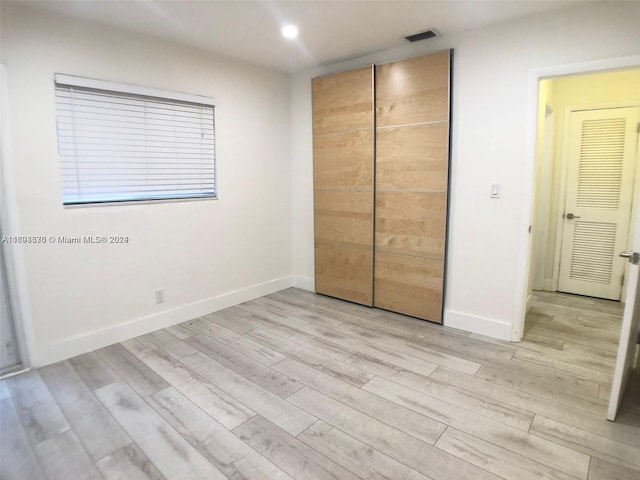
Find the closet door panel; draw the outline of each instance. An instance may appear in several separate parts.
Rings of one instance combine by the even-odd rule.
[[[376,188],[382,190],[428,190],[443,191],[447,190],[448,172],[448,125],[444,123],[435,123],[401,127],[380,128],[376,134]]]
[[[450,51],[399,61],[376,67],[376,156],[374,305],[386,309],[441,323],[444,286],[444,267],[446,247],[446,236],[449,142],[449,87]]]
[[[394,125],[403,125],[436,121],[448,121],[449,115],[449,94],[450,52],[446,51],[431,55],[381,65],[376,67],[376,125],[380,127]]]
[[[312,86],[313,112],[314,190],[315,262],[315,284],[316,292],[371,306],[373,302],[373,230],[374,148],[373,67],[367,67],[356,70],[313,79]]]
[[[376,230],[375,245],[377,250],[405,254],[439,258],[444,259],[444,245],[446,226],[446,193],[404,192],[377,192],[376,197]]]
[[[372,70],[370,66],[360,69],[323,77],[317,77],[312,80],[313,130],[314,134],[360,129],[372,129]]]
[[[373,233],[372,203],[373,201],[371,191],[333,191],[317,191],[314,199],[315,207],[315,238],[317,242],[341,243],[347,246],[367,248],[371,249]]]
[[[376,263],[374,285],[375,302],[378,307],[421,318],[438,319],[442,317],[442,288],[444,265],[443,260],[395,254],[377,251],[376,256]]]
[[[316,244],[315,255],[315,283],[316,291],[339,298],[348,299],[354,302],[368,305],[372,304],[372,286],[373,282],[372,273],[372,253],[370,249],[362,249],[345,247],[329,244]]]
[[[371,190],[373,179],[373,130],[364,130],[334,133],[319,135],[314,139],[313,153],[314,159],[314,185],[316,189],[328,188],[335,189],[366,189]]]

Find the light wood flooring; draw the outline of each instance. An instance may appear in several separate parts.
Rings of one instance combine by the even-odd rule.
[[[1,418],[1,480],[74,479],[241,479],[432,480],[535,479],[640,479],[640,410],[629,401],[615,424],[604,420],[612,375],[621,310],[617,303],[545,293],[535,295],[523,343],[515,345],[290,288],[275,294],[5,380],[0,383]]]

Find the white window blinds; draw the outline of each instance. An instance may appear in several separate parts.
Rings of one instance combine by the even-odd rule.
[[[210,98],[57,74],[55,78],[58,145],[61,167],[63,205],[77,204],[211,197],[216,197],[215,131],[214,101]]]

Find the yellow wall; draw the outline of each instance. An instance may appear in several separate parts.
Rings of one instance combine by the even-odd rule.
[[[535,203],[531,253],[534,261],[531,265],[529,276],[529,291],[534,289],[539,290],[543,289],[545,269],[544,260],[546,256],[550,207],[550,193],[553,185],[552,178],[553,159],[552,154],[553,131],[548,131],[547,126],[549,121],[552,128],[555,117],[553,84],[551,80],[543,80],[539,82],[538,101],[538,116],[536,150]],[[547,145],[551,142],[551,148]]]
[[[538,181],[536,191],[536,216],[538,237],[535,241],[546,243],[546,248],[542,252],[538,248],[533,263],[534,269],[541,270],[544,278],[543,289],[552,289],[557,244],[558,220],[563,212],[560,203],[561,193],[561,181],[563,166],[562,158],[564,153],[566,122],[570,109],[577,107],[596,108],[603,108],[619,106],[640,106],[640,69],[630,69],[615,72],[590,74],[549,79],[540,82],[540,101],[545,102],[554,109],[554,136],[553,157],[549,159],[541,158],[544,140],[542,133],[544,129],[544,106],[539,107],[543,118],[539,116],[537,162]],[[546,221],[539,211],[546,203],[545,185],[549,186],[549,212]],[[544,236],[545,223],[547,232],[545,240]]]

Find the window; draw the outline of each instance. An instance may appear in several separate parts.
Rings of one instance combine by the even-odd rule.
[[[214,102],[211,98],[57,74],[55,79],[58,145],[61,167],[63,205],[216,197],[215,127]]]

